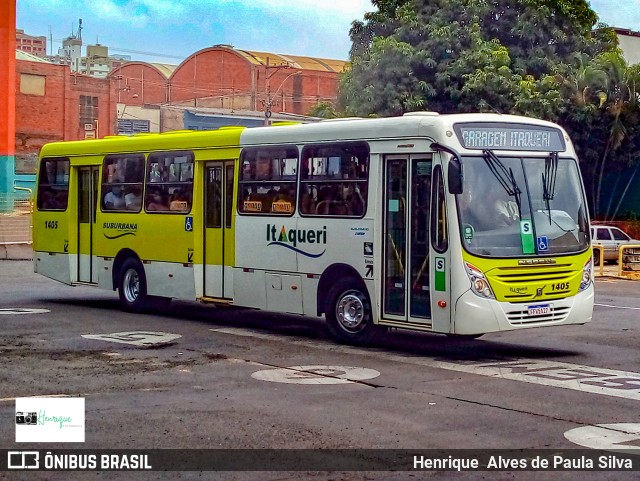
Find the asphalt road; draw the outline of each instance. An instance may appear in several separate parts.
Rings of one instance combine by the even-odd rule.
[[[326,335],[321,321],[234,308],[218,308],[174,301],[168,309],[144,314],[130,314],[120,311],[116,294],[87,287],[69,287],[33,274],[31,262],[5,261],[0,262],[0,358],[0,448],[193,449],[440,449],[455,453],[455,449],[569,450],[582,447],[619,448],[640,447],[640,295],[640,282],[598,278],[594,319],[586,325],[491,334],[475,341],[452,339],[445,336],[394,331],[382,343],[366,349],[339,345]],[[507,470],[457,473],[448,471],[396,472],[167,472],[135,473],[135,479],[255,479],[282,480],[437,479],[616,480],[637,479],[637,472],[568,470],[548,473]],[[85,443],[15,443],[15,397],[54,396],[85,397]],[[132,473],[104,472],[0,473],[6,479],[132,479]],[[135,341],[135,336],[121,334],[106,340],[95,336],[134,331],[175,334],[179,338],[144,346],[112,341]],[[43,309],[49,312],[23,313],[19,309]]]

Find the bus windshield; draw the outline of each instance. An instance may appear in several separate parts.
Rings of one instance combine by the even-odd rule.
[[[464,176],[463,183],[463,193],[456,196],[463,245],[472,254],[490,257],[519,257],[533,255],[548,255],[569,254],[583,251],[589,247],[587,210],[576,159],[560,158],[555,152],[543,157],[528,157],[498,156],[493,152],[487,150],[480,156],[462,158]]]

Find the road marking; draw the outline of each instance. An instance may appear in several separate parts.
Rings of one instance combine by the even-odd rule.
[[[108,334],[94,334],[82,335],[81,337],[88,339],[99,340],[141,346],[148,346],[165,344],[182,337],[181,335],[161,332],[131,331],[126,332],[120,332]]]
[[[380,375],[378,371],[366,368],[347,366],[307,365],[309,366],[293,366],[285,368],[263,370],[254,372],[251,377],[255,379],[272,382],[296,384],[315,385],[321,384],[325,385],[330,384],[350,384],[354,381],[360,381],[374,378]]]
[[[75,395],[65,394],[41,394],[43,395],[23,396],[18,396],[21,398],[42,398],[40,397],[49,398],[60,398],[75,397]],[[0,398],[0,402],[8,402],[15,401],[17,397],[10,397],[6,398]]]
[[[51,312],[47,309],[23,308],[2,308],[0,311],[0,315],[12,315],[35,314],[39,314]]]
[[[597,304],[597,303],[593,305],[595,306],[612,308],[623,309],[640,310],[640,307],[632,307],[618,306],[603,304]]]
[[[341,346],[325,342],[290,339],[273,334],[261,333],[239,328],[211,329],[211,331],[240,336],[272,340],[335,352],[356,354],[371,357],[382,358],[386,360],[497,378],[537,384],[589,393],[636,400],[640,401],[640,374],[636,373],[554,361],[519,358],[492,361],[476,360],[453,362],[414,356],[388,353],[378,350],[374,351],[355,347]]]
[[[586,426],[568,430],[564,435],[567,440],[584,447],[601,450],[624,452],[631,450],[637,451],[640,447],[640,424],[636,423],[617,423],[615,424],[600,424],[593,426]]]

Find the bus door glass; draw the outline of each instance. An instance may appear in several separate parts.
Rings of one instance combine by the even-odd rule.
[[[206,165],[205,214],[205,257],[204,280],[204,293],[205,297],[231,299],[233,285],[232,270],[235,260],[233,214],[234,161],[225,161],[221,162],[211,162]]]
[[[94,251],[96,229],[96,220],[99,174],[99,166],[79,167],[78,172],[79,183],[78,186],[78,236],[77,265],[78,267],[77,278],[79,282],[98,283],[98,276],[97,258]]]
[[[430,212],[432,157],[423,155],[408,157],[387,157],[385,167],[384,228],[383,250],[384,248],[383,317],[388,319],[424,323],[431,318],[429,271],[429,218]]]

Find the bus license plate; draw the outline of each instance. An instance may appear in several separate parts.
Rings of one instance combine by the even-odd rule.
[[[540,315],[549,314],[551,310],[551,305],[549,304],[544,304],[542,305],[528,306],[528,315],[532,316],[533,315]]]

